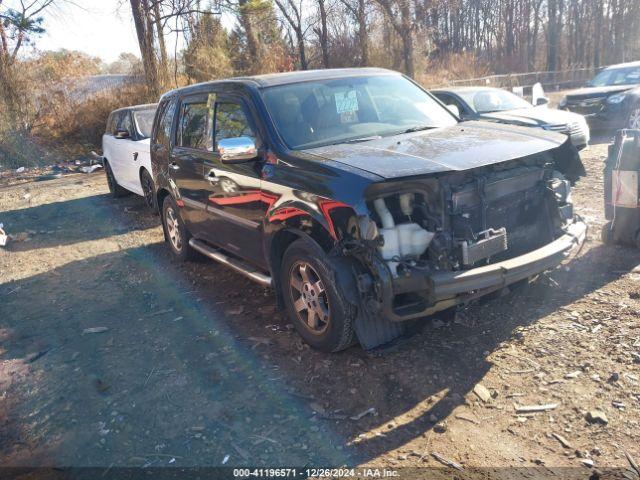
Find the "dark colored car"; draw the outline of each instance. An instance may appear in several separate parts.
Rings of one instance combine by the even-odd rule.
[[[640,129],[640,61],[610,66],[606,68],[599,73],[583,88],[568,93],[560,102],[559,108],[578,113],[584,115],[592,128],[605,130],[625,128]]]
[[[274,287],[279,305],[285,307],[298,332],[310,345],[329,352],[344,349],[358,339],[366,349],[386,342],[401,334],[403,321],[424,317],[527,279],[559,264],[584,239],[586,225],[574,216],[569,185],[585,172],[576,149],[564,135],[526,128],[482,122],[461,122],[424,89],[400,74],[380,69],[350,69],[284,73],[212,82],[174,90],[162,96],[154,125],[151,148],[154,177],[166,240],[175,256],[186,260],[195,250],[240,272],[263,285]]]
[[[548,99],[542,97],[538,99],[538,105],[534,106],[523,98],[503,89],[487,87],[452,87],[433,90],[430,92],[450,108],[454,107],[454,113],[458,113],[462,120],[482,120],[543,129],[562,133],[569,136],[572,142],[579,150],[586,147],[590,139],[590,133],[588,125],[583,116],[570,112],[547,107]]]

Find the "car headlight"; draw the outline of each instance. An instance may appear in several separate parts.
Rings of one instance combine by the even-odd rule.
[[[616,94],[611,96],[607,98],[607,103],[610,104],[618,104],[622,102],[626,97],[626,93],[619,93],[621,94]]]
[[[567,96],[563,97],[559,103],[559,108],[564,108],[566,106],[567,102]]]

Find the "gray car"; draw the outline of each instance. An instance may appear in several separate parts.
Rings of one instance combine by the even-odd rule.
[[[502,89],[487,87],[460,87],[456,88],[437,89],[430,92],[456,113],[464,120],[483,120],[522,126],[534,127],[557,132],[570,136],[572,143],[576,148],[581,149],[587,146],[590,139],[590,133],[588,124],[582,115],[566,111],[549,108],[547,98],[538,98],[538,105],[534,106],[524,99],[512,93]]]

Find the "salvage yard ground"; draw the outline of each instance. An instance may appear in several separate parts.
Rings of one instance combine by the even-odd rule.
[[[640,462],[640,251],[627,246],[605,247],[599,239],[603,218],[602,172],[606,138],[582,153],[589,175],[573,190],[577,209],[590,225],[587,243],[575,259],[526,288],[461,310],[452,324],[434,317],[392,346],[368,353],[356,346],[338,354],[321,354],[303,344],[284,315],[276,310],[273,294],[220,265],[207,261],[178,265],[163,244],[159,218],[145,210],[142,197],[111,198],[102,172],[0,187],[0,221],[17,240],[0,249],[0,465],[104,466],[303,465],[441,466],[449,460],[468,467],[572,466],[589,475],[589,468],[631,467],[626,454]]]

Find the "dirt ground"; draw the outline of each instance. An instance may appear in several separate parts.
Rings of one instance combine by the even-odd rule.
[[[626,453],[640,462],[640,251],[625,246],[606,247],[599,241],[603,217],[602,167],[607,145],[604,138],[582,153],[589,174],[573,190],[577,209],[590,225],[587,243],[576,258],[521,290],[465,308],[448,324],[435,317],[424,321],[421,329],[387,347],[370,353],[357,346],[338,354],[320,354],[303,344],[284,315],[276,310],[273,294],[224,267],[208,261],[176,264],[163,241],[158,217],[146,211],[141,197],[110,198],[103,173],[68,175],[58,179],[0,187],[0,221],[17,239],[0,251],[0,466],[221,466],[365,465],[379,467],[440,467],[449,459],[467,470],[476,467],[571,467],[584,478],[614,467],[631,468]],[[547,405],[550,409],[540,413],[517,413],[517,406]],[[634,479],[631,470],[618,472]]]

